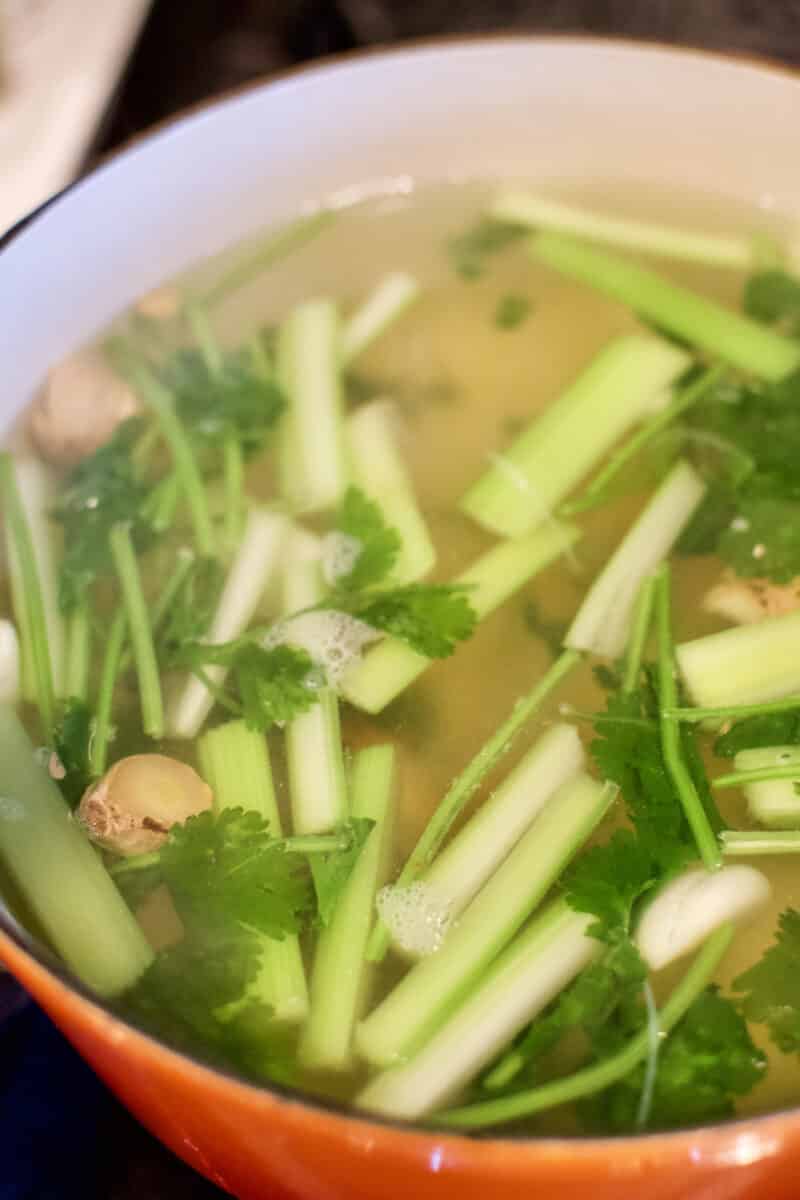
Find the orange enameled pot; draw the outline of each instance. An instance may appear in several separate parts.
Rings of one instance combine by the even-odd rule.
[[[500,39],[439,44],[345,60],[288,76],[201,110],[137,143],[49,206],[12,239],[0,257],[0,309],[7,338],[0,422],[7,428],[35,390],[47,365],[100,329],[108,318],[157,282],[261,226],[278,223],[321,201],[343,204],[365,195],[406,191],[419,182],[480,177],[645,182],[700,190],[790,214],[800,205],[800,81],[778,69],[690,52],[579,39]],[[178,1154],[225,1189],[246,1200],[427,1200],[537,1200],[633,1200],[794,1200],[800,1193],[800,1111],[668,1135],[602,1140],[469,1139],[354,1117],[333,1105],[305,1100],[279,1088],[258,1088],[178,1054],[114,1017],[73,981],[0,909],[0,957],[137,1117]]]

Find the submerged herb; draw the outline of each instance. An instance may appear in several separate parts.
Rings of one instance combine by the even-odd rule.
[[[790,907],[781,914],[775,940],[758,963],[742,974],[734,982],[735,990],[744,993],[741,1002],[743,1012],[750,1021],[766,1024],[773,1042],[785,1053],[800,1053],[800,912]]]
[[[355,540],[356,557],[350,570],[336,578],[336,587],[348,592],[361,590],[381,582],[393,568],[401,547],[401,538],[394,528],[386,524],[380,508],[357,487],[351,485],[345,493],[336,518],[336,529],[342,536]]]
[[[800,334],[800,280],[778,268],[759,272],[751,276],[746,283],[743,298],[743,309],[751,316],[770,324],[778,324],[788,333],[795,336]]]
[[[508,293],[499,300],[494,313],[494,323],[500,330],[512,330],[518,328],[529,316],[532,308],[531,301],[523,295],[516,293]]]
[[[484,217],[463,233],[452,237],[447,242],[447,252],[454,270],[464,279],[473,280],[483,275],[491,258],[530,234],[530,230],[523,226]]]

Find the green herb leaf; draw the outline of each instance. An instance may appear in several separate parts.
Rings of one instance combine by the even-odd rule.
[[[89,750],[92,733],[93,714],[86,703],[76,699],[70,699],[64,705],[54,730],[54,749],[64,773],[63,777],[56,780],[61,791],[70,806],[74,808],[79,802],[91,779]]]
[[[359,545],[358,555],[350,571],[337,579],[337,588],[349,591],[358,591],[381,582],[393,567],[401,547],[401,540],[396,530],[385,522],[380,508],[357,487],[350,486],[345,493],[336,518],[336,528],[339,533],[356,541]]]
[[[176,663],[202,673],[204,665],[222,665],[231,670],[239,694],[243,717],[251,729],[264,731],[274,724],[287,721],[317,704],[319,688],[325,684],[322,674],[305,651],[285,645],[266,648],[249,636],[227,643],[213,645],[203,642],[185,643],[176,656]]]
[[[177,593],[173,599],[157,637],[156,646],[159,662],[164,667],[169,667],[178,663],[185,648],[206,634],[210,626],[224,582],[223,567],[217,559],[199,558],[192,563]]]
[[[317,910],[322,925],[328,925],[342,891],[347,882],[374,824],[372,820],[364,818],[355,818],[346,822],[337,832],[348,833],[349,843],[345,848],[329,854],[314,855],[310,860],[312,874],[317,900]]]
[[[781,270],[774,269],[759,272],[751,276],[746,283],[743,299],[743,306],[746,313],[757,319],[771,324],[780,323],[788,333],[793,334],[800,332],[800,280]]]
[[[323,606],[349,612],[375,628],[406,642],[418,653],[433,658],[449,657],[459,642],[470,637],[478,619],[467,597],[467,588],[459,585],[413,584],[379,593],[362,593],[352,596],[337,591]]]
[[[512,330],[518,328],[529,316],[532,308],[531,301],[523,295],[515,293],[508,293],[499,300],[494,313],[494,325],[503,330]]]
[[[785,1053],[800,1053],[800,911],[790,907],[781,914],[775,942],[768,948],[760,961],[734,981],[735,990],[746,993],[742,1000],[742,1008],[746,1017],[752,1021],[767,1024],[772,1041]]]
[[[800,711],[796,710],[754,716],[736,722],[729,731],[718,736],[714,743],[714,753],[720,757],[733,758],[740,750],[800,743]]]
[[[447,252],[454,270],[464,278],[470,280],[480,277],[484,272],[488,264],[487,260],[530,234],[530,230],[525,227],[484,217],[480,219],[469,229],[463,233],[450,238],[447,243]]]

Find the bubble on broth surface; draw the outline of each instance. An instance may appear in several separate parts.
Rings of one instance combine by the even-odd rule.
[[[364,648],[381,636],[373,627],[348,614],[332,610],[308,611],[281,622],[272,629],[265,640],[267,647],[287,644],[306,651],[310,656],[324,671],[329,684],[336,685],[361,654]]]
[[[394,942],[399,949],[414,957],[422,957],[432,954],[440,948],[451,922],[450,906],[441,898],[434,887],[422,881],[418,881],[405,886],[386,885],[377,895],[378,911],[381,919],[388,929]]]
[[[321,559],[323,577],[328,586],[335,587],[341,579],[347,577],[353,569],[361,553],[363,546],[359,539],[339,531],[335,531],[326,535],[322,541],[322,555]]]

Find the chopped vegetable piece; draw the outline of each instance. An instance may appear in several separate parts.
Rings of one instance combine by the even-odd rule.
[[[496,307],[494,315],[494,322],[497,327],[503,330],[512,330],[517,328],[524,322],[531,312],[531,301],[525,296],[515,293],[508,293],[500,299]]]
[[[420,285],[414,277],[404,272],[396,272],[387,276],[348,319],[343,325],[340,341],[342,361],[347,364],[360,354],[396,320],[400,317],[419,295]]]
[[[708,709],[769,701],[797,693],[800,687],[800,612],[766,619],[757,624],[732,628],[676,646],[677,662],[689,693],[695,703]]]

